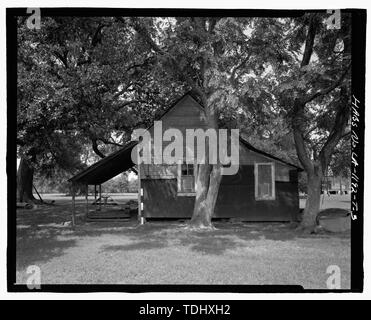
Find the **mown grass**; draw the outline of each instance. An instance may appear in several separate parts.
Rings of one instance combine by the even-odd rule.
[[[17,283],[25,283],[27,276],[26,270],[28,265],[36,265],[41,268],[42,284],[65,284],[77,283],[90,284],[288,284],[299,284],[305,288],[326,289],[327,270],[328,265],[338,265],[341,270],[342,288],[350,288],[350,234],[334,234],[304,235],[291,228],[289,224],[277,223],[241,223],[215,222],[216,231],[190,231],[185,228],[185,223],[174,221],[150,222],[142,226],[137,226],[135,221],[125,222],[105,222],[83,223],[83,203],[77,206],[79,225],[73,230],[63,222],[69,220],[70,210],[69,204],[57,204],[53,206],[41,207],[35,210],[18,210],[17,217]]]

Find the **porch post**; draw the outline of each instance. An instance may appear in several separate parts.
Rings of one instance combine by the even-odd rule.
[[[73,228],[75,225],[75,186],[73,182],[72,185],[71,189],[72,193],[72,214],[71,221]]]
[[[101,184],[99,184],[99,211],[101,211],[102,196],[102,191]]]
[[[141,198],[142,194],[141,181],[141,175],[140,164],[138,164],[138,198],[138,219],[140,224],[142,224],[142,205]]]
[[[98,185],[94,184],[94,197],[95,211],[97,211],[97,186]]]
[[[88,218],[88,184],[86,184],[86,189],[85,187],[86,193],[85,197],[86,201],[86,208],[85,212],[86,214],[86,218]]]

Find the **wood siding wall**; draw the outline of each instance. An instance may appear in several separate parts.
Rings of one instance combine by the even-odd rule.
[[[299,199],[296,179],[297,173],[295,169],[290,172],[291,181],[286,182],[276,181],[276,200],[263,200],[259,201],[255,200],[254,169],[254,165],[245,165],[240,167],[238,174],[231,176],[223,176],[217,200],[214,218],[241,218],[247,221],[290,221],[295,220],[299,211]],[[144,192],[143,198],[144,206],[144,213],[147,218],[190,218],[193,211],[194,201],[195,197],[181,197],[177,196],[177,179],[145,179],[141,181]]]

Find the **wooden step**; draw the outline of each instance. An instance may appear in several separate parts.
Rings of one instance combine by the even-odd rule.
[[[130,213],[129,215],[128,211],[123,211],[111,212],[113,211],[105,212],[101,212],[97,211],[99,212],[89,212],[87,216],[88,219],[125,219],[130,218]]]
[[[86,221],[89,222],[107,222],[124,221],[129,221],[132,219],[128,218],[87,218]]]
[[[117,217],[130,218],[130,215],[128,214],[122,213],[124,214],[107,214],[109,213],[105,214],[104,213],[102,214],[88,214],[87,218],[113,218]]]

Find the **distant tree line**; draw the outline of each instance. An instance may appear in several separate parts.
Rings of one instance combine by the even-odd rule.
[[[64,178],[59,179],[55,177],[47,178],[42,177],[37,175],[34,180],[34,186],[39,193],[61,193],[67,195],[71,195],[71,184]],[[133,179],[129,180],[127,174],[120,174],[120,175],[102,184],[102,192],[107,193],[138,193],[138,183],[137,179]],[[85,190],[83,187],[77,190],[77,194],[85,194]],[[89,192],[91,192],[92,187],[90,186]]]

